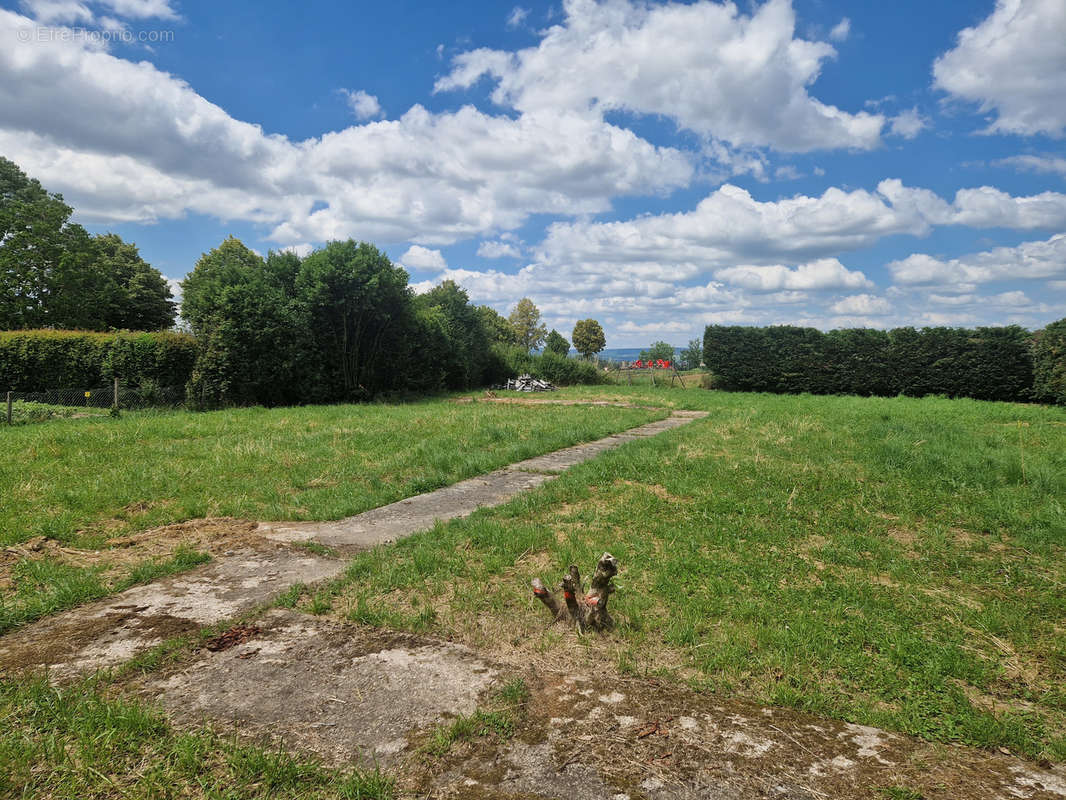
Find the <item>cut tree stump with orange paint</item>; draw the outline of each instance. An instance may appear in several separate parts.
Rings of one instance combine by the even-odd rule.
[[[610,583],[618,571],[618,562],[611,554],[605,552],[598,561],[590,586],[589,592],[585,594],[577,565],[571,565],[558,586],[563,594],[563,602],[552,592],[546,588],[540,578],[534,578],[531,582],[534,594],[553,615],[553,622],[568,621],[575,624],[579,632],[590,630],[601,631],[610,630],[613,626],[613,621],[608,612],[608,600],[615,587]]]

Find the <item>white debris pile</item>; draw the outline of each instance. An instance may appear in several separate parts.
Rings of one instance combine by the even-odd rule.
[[[530,375],[526,374],[514,379],[509,379],[503,388],[509,390],[525,392],[532,392],[555,391],[556,387],[549,382],[534,378]]]

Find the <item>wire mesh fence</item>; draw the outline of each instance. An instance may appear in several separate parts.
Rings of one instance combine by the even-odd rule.
[[[86,388],[65,388],[36,392],[7,392],[0,395],[5,404],[2,408],[3,420],[8,424],[39,422],[55,419],[114,415],[123,411],[154,409],[171,409],[183,406],[185,402],[185,386],[162,386],[149,382],[143,382],[137,385],[126,385],[118,380],[109,385]]]

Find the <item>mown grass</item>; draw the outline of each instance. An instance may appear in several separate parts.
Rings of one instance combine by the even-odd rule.
[[[662,415],[643,410],[587,407],[529,408],[481,403],[463,405],[434,400],[403,405],[359,405],[273,409],[241,409],[200,414],[126,415],[118,419],[83,419],[0,430],[0,547],[41,535],[77,546],[99,546],[110,537],[176,521],[211,516],[229,516],[252,519],[336,519],[480,474],[518,460],[624,429]]]
[[[338,770],[326,768],[315,760],[243,744],[208,730],[177,732],[155,711],[139,703],[110,698],[91,681],[58,689],[41,680],[0,681],[0,797],[7,798],[188,798],[239,800],[258,798],[389,800],[395,796],[395,780],[378,770]]]
[[[555,396],[656,402],[711,411],[710,418],[603,455],[509,504],[356,557],[342,582],[301,602],[367,623],[438,632],[517,658],[613,668],[628,674],[666,674],[702,689],[911,733],[928,739],[1010,749],[1034,757],[1066,760],[1066,410],[948,399],[794,397],[690,391],[588,387]],[[554,582],[570,562],[589,570],[603,550],[610,550],[623,565],[611,609],[620,624],[612,636],[575,640],[572,632],[547,627],[544,611],[528,591],[535,574]]]

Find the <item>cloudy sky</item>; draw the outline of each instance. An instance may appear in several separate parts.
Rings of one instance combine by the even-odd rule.
[[[613,347],[642,346],[658,338],[682,345],[710,323],[802,324],[820,327],[1019,323],[1032,328],[1066,315],[1066,3],[1061,0],[859,3],[830,0],[659,3],[624,0],[541,2],[389,3],[144,0],[0,0],[0,152],[69,201],[90,231],[118,231],[169,277],[180,280],[201,254],[232,233],[260,252],[290,247],[302,253],[335,238],[373,241],[409,270],[417,289],[451,278],[505,314],[522,295],[534,298],[550,325],[568,334],[579,318],[599,318]]]

